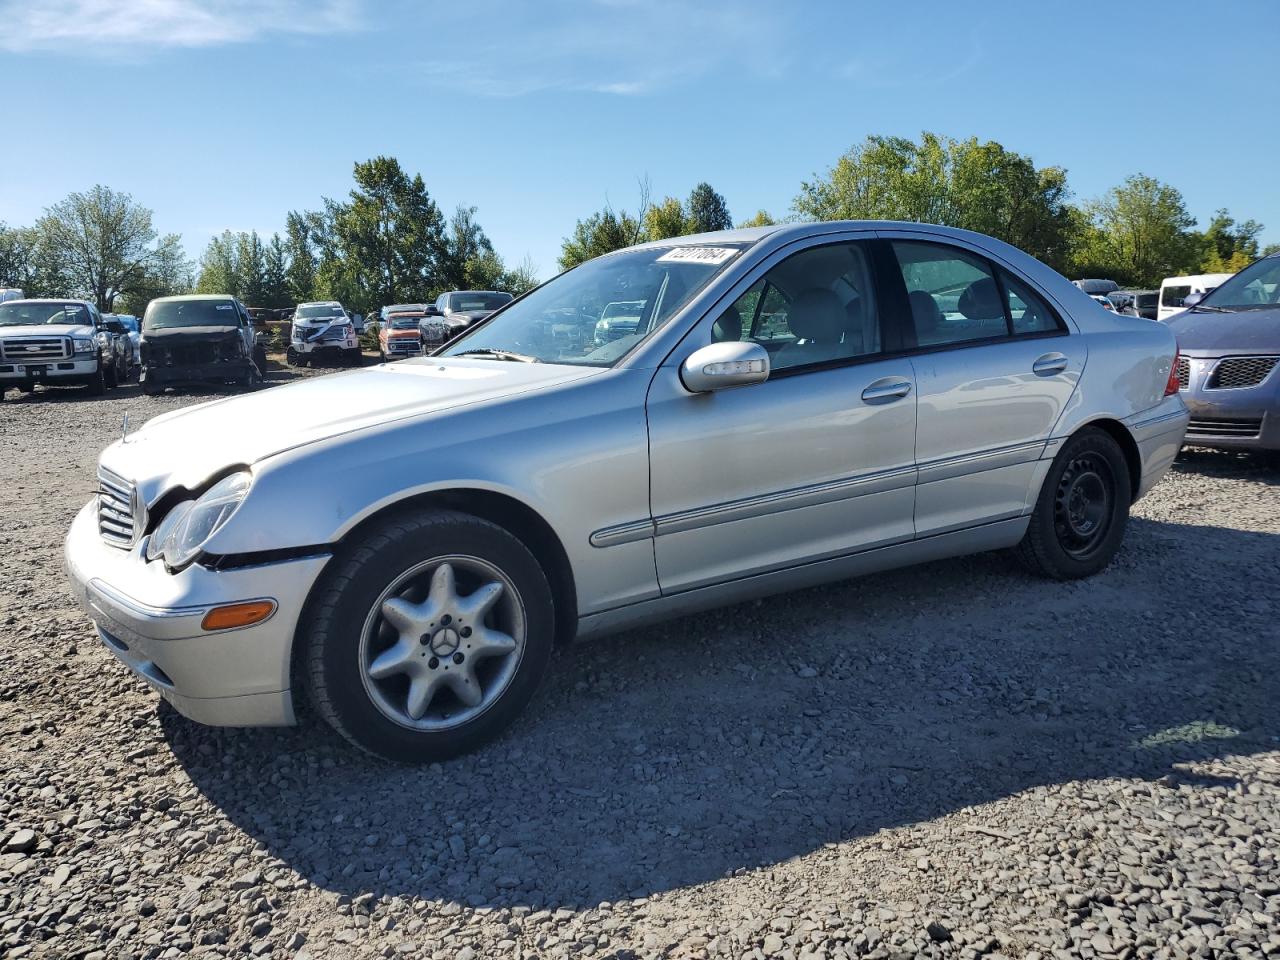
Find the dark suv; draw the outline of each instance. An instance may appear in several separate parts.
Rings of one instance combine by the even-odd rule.
[[[233,297],[225,295],[189,295],[155,299],[148,305],[143,321],[141,348],[142,370],[140,378],[145,394],[158,394],[170,385],[232,383],[245,387],[260,384],[266,363],[265,350],[256,340],[253,324],[245,307]]]

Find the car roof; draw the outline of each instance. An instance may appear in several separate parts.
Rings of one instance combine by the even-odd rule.
[[[6,301],[4,302],[8,304],[39,304],[43,303],[52,304],[65,304],[70,303],[79,304],[92,308],[93,304],[89,301],[76,298],[24,298]]]
[[[235,296],[228,294],[187,294],[185,295],[178,295],[155,298],[151,303],[162,302],[175,302],[190,301],[213,300],[235,300]]]
[[[306,306],[342,306],[341,302],[334,300],[327,301],[311,301],[298,303],[295,308]]]
[[[449,295],[458,294],[478,294],[476,293],[487,294],[510,295],[507,291],[488,290],[468,289],[463,290],[453,290],[445,292]]]

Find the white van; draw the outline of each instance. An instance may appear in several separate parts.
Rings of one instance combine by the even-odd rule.
[[[0,302],[25,299],[25,294],[21,289],[15,288],[0,288]]]
[[[1166,278],[1161,282],[1157,319],[1162,322],[1185,309],[1184,302],[1189,295],[1197,293],[1203,296],[1234,275],[1230,273],[1213,273],[1211,274],[1191,275]]]

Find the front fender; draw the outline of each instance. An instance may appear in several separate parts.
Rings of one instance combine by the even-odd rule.
[[[651,542],[643,540],[600,549],[589,543],[591,532],[649,517],[647,434],[643,400],[650,373],[642,370],[615,370],[606,375],[569,383],[537,394],[451,410],[424,419],[379,426],[286,451],[257,463],[250,493],[230,521],[209,540],[209,553],[231,555],[333,544],[370,517],[421,494],[458,490],[482,490],[514,499],[542,517],[561,540],[578,586],[579,611],[586,613],[657,594]]]

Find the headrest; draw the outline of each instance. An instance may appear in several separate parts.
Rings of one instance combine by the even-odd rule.
[[[970,283],[959,298],[958,309],[966,318],[974,320],[983,319],[1003,318],[1004,314],[997,287],[993,279],[985,277]]]
[[[713,322],[713,342],[740,341],[742,333],[742,325],[740,313],[735,305],[731,305]]]
[[[844,306],[837,295],[827,288],[813,288],[802,293],[790,304],[788,312],[790,330],[798,337],[809,341],[826,342],[838,341],[848,321]]]

